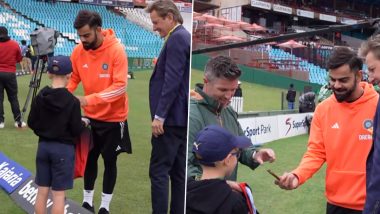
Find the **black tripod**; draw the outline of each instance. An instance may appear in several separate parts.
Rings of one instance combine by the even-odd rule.
[[[44,56],[38,56],[37,59],[36,69],[34,73],[32,75],[31,80],[29,85],[29,89],[26,100],[21,112],[21,117],[18,123],[18,125],[20,128],[22,124],[21,124],[23,120],[28,107],[29,103],[32,99],[32,102],[37,94],[40,84],[43,71],[44,72],[48,59],[47,55],[42,55]],[[40,68],[39,70],[39,66],[40,62],[42,64]]]

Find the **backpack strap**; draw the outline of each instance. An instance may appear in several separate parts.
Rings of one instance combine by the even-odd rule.
[[[243,182],[241,183],[239,183],[239,185],[242,190],[242,192],[246,200],[247,206],[249,210],[249,214],[258,214],[257,210],[254,204],[254,201],[251,189],[247,183]]]

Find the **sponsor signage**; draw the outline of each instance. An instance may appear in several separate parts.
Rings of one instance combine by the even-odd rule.
[[[11,195],[11,198],[24,210],[28,213],[34,214],[34,203],[35,205],[38,190],[38,186],[33,182],[34,178],[32,175],[31,177],[25,181],[23,185],[19,186]],[[75,202],[69,199],[66,199],[64,214],[90,214],[90,212],[83,208]],[[48,195],[47,206],[48,213],[51,213],[51,209],[53,204],[51,193]]]
[[[256,143],[259,144],[276,140],[278,135],[277,120],[277,118],[275,117],[267,117],[265,118],[259,117],[257,118],[256,119],[256,125],[259,129],[259,135],[256,136]]]
[[[314,18],[314,12],[304,10],[298,9],[296,10],[297,16],[298,16],[310,18]]]
[[[319,19],[321,20],[333,22],[336,22],[337,20],[336,16],[329,15],[323,14],[319,14]]]
[[[34,178],[29,171],[14,161],[8,158],[2,153],[0,151],[0,187],[6,191],[15,202],[19,206],[27,213],[33,214],[38,191],[38,186],[34,182]],[[65,208],[64,214],[91,214],[90,212],[83,208],[78,204],[70,199],[66,199]],[[51,193],[49,193],[47,204],[48,213],[51,213],[51,207],[53,203]]]
[[[273,11],[284,13],[288,14],[292,14],[293,11],[291,7],[287,7],[282,5],[276,4],[274,4],[273,7]]]
[[[306,116],[308,115],[312,115],[312,113],[305,113],[301,114],[292,114],[282,115],[263,117],[253,117],[243,118],[238,120],[242,128],[244,135],[251,139],[253,145],[259,145],[276,140],[293,136],[305,134],[307,133]]]
[[[124,7],[134,7],[133,1],[131,0],[128,0],[124,1],[119,1],[117,2],[117,6]]]
[[[108,6],[116,5],[116,1],[108,0],[100,0],[99,3],[99,4],[104,5],[110,5]]]
[[[278,134],[279,132],[278,138],[285,138],[298,135],[305,134],[307,133],[306,116],[312,113],[302,113],[304,114],[299,114],[279,115],[278,118]]]
[[[175,3],[177,7],[180,12],[188,13],[192,13],[192,4],[190,3],[186,3],[180,2],[182,3]]]
[[[81,0],[78,2],[83,3],[96,4],[97,4],[98,0]]]
[[[79,0],[79,3],[94,4],[109,6],[129,7],[133,7],[134,6],[133,1],[129,0],[123,0],[125,1],[119,0]]]
[[[251,0],[251,6],[253,7],[269,10],[271,10],[271,3],[261,1],[255,0]]]
[[[27,179],[31,176],[31,173],[19,164],[8,158],[2,153],[0,151],[0,187],[4,189],[8,194],[12,193],[18,187]]]
[[[357,20],[355,20],[347,18],[341,17],[341,23],[346,24],[350,24],[348,25],[353,24],[357,24],[358,23]]]
[[[239,123],[240,123],[244,133],[244,135],[251,139],[253,145],[258,145],[272,141],[278,139],[277,117],[275,116],[271,116],[273,117],[256,117],[239,119]]]

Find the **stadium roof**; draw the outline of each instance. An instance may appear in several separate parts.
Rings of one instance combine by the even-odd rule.
[[[210,10],[216,9],[220,7],[220,6],[215,4],[212,0],[195,0],[194,3],[194,11],[199,12],[204,12]]]

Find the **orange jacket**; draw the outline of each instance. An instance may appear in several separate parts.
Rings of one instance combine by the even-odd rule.
[[[318,105],[315,111],[312,123],[308,146],[307,150],[303,157],[299,166],[293,172],[299,179],[300,184],[302,184],[321,168],[323,163],[327,163],[325,192],[328,202],[343,207],[358,210],[363,210],[365,201],[366,191],[366,159],[371,148],[372,144],[372,132],[373,120],[379,96],[371,85],[363,82],[359,84],[364,90],[364,94],[357,100],[351,103],[344,102],[338,103],[334,95],[330,97]]]
[[[120,122],[127,119],[128,109],[128,99],[126,91],[127,82],[128,64],[127,57],[124,49],[115,36],[113,30],[109,29],[107,30],[103,30],[104,40],[101,46],[95,50],[84,50],[82,43],[76,46],[71,56],[73,71],[70,81],[67,87],[70,92],[74,92],[79,82],[82,82],[86,100],[88,105],[83,108],[86,116],[97,120],[109,122]]]

